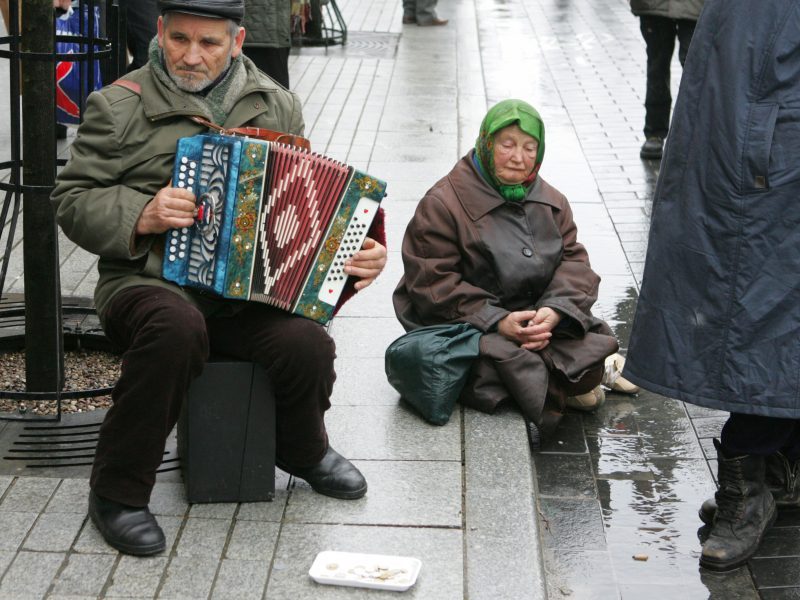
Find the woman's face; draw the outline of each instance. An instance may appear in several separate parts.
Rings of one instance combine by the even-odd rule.
[[[517,124],[512,124],[494,133],[494,143],[493,154],[495,169],[495,174],[499,181],[508,185],[521,184],[531,173],[535,165],[538,149],[538,143],[536,139],[522,131]]]

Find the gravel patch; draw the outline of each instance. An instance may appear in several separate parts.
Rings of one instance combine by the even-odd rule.
[[[76,391],[112,387],[119,377],[121,357],[107,352],[91,350],[65,350],[65,382],[64,391]],[[21,351],[0,353],[0,391],[25,391],[26,376],[25,351]],[[0,399],[0,413],[13,414],[53,415],[57,413],[56,400],[33,401]],[[62,399],[61,412],[84,412],[107,408],[112,404],[110,394],[96,397],[83,397],[75,399]]]

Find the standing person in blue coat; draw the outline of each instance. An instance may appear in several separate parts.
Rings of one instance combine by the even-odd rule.
[[[697,26],[682,81],[654,199],[648,252],[639,302],[632,331],[625,376],[642,387],[704,407],[731,412],[716,445],[719,491],[701,509],[701,518],[711,523],[710,535],[703,546],[700,565],[717,571],[735,568],[752,556],[776,514],[776,506],[800,506],[800,357],[800,243],[800,55],[797,51],[800,26],[800,3],[796,0],[708,0]]]
[[[647,78],[645,107],[646,111],[644,131],[646,139],[640,151],[641,159],[661,159],[663,145],[669,129],[670,112],[672,107],[671,86],[671,66],[676,36],[679,43],[678,58],[683,67],[696,23],[702,9],[704,0],[630,0],[631,9],[634,15],[639,16],[641,32],[646,44],[647,52]]]

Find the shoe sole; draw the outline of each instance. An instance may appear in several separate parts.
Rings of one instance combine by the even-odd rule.
[[[100,520],[93,512],[89,512],[90,519],[103,538],[106,543],[113,548],[123,553],[136,556],[149,556],[163,552],[166,546],[165,541],[160,543],[148,546],[129,546],[125,544],[109,541],[109,534],[102,525]]]
[[[775,522],[777,515],[777,509],[773,509],[772,515],[764,529],[754,545],[752,551],[745,556],[733,561],[723,562],[704,557],[701,553],[699,561],[701,567],[711,571],[720,572],[725,572],[733,570],[746,564],[756,552],[761,543],[766,532]]]

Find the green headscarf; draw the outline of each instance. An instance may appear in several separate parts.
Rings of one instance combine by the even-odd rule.
[[[513,99],[509,99],[500,102],[491,108],[483,119],[475,147],[476,164],[484,178],[491,185],[507,200],[518,201],[524,198],[528,188],[535,178],[543,159],[545,144],[544,124],[538,112],[530,105],[524,101]],[[522,184],[508,185],[499,181],[496,175],[493,155],[494,145],[494,134],[505,127],[516,123],[522,131],[538,140],[538,150],[535,165],[531,174]]]

